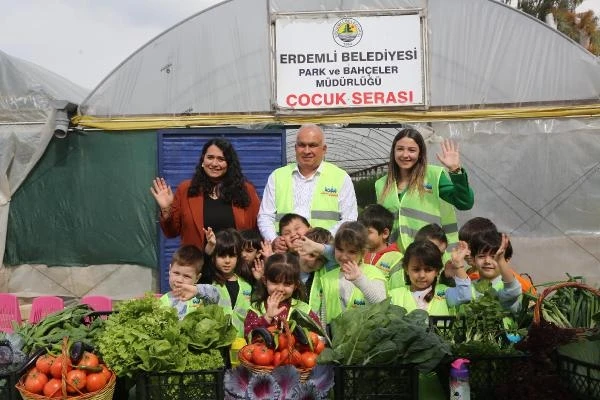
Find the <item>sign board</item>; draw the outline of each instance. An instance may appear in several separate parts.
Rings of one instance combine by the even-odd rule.
[[[275,106],[280,109],[311,110],[333,108],[351,108],[417,106],[425,105],[425,58],[420,14],[343,16],[298,16],[278,15],[275,21],[274,31],[275,39],[274,64],[276,80]]]

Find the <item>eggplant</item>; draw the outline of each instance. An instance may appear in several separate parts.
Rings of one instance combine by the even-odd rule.
[[[256,336],[260,336],[265,344],[268,348],[273,349],[275,348],[275,342],[273,336],[269,330],[265,328],[261,327],[257,328],[254,328],[250,333],[250,337],[252,342]]]
[[[307,335],[305,329],[298,324],[295,328],[294,327],[293,333],[296,338],[297,341],[303,345],[309,345],[310,341],[310,340]]]
[[[69,353],[70,358],[73,365],[76,365],[81,359],[85,350],[85,345],[84,343],[80,341],[76,341],[71,345]]]

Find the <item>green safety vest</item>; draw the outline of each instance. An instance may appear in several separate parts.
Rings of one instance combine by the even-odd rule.
[[[196,308],[204,306],[204,302],[200,299],[195,297],[185,302],[185,315],[189,314],[189,313],[194,311]],[[159,299],[161,306],[175,307],[176,304],[181,302],[181,301],[171,296],[171,291],[161,296]]]
[[[398,251],[391,251],[383,254],[378,260],[378,261],[373,265],[383,272],[387,279],[389,277],[393,269],[400,265],[401,268],[401,263],[403,259],[403,254]]]
[[[404,269],[401,264],[399,268],[394,268],[390,273],[388,280],[388,286],[387,284],[388,291],[406,286],[408,284],[405,279],[405,273]]]
[[[288,321],[294,309],[298,309],[308,315],[311,311],[310,306],[306,303],[300,300],[292,298],[290,308],[286,320]],[[258,316],[262,316],[266,314],[266,309],[264,304],[265,303],[261,304],[259,309],[252,307],[250,309],[255,312]]]
[[[422,197],[418,191],[406,191],[399,201],[396,184],[392,187],[385,198],[381,198],[387,178],[387,174],[376,181],[375,187],[377,202],[393,213],[395,217],[394,225],[391,236],[391,240],[396,240],[400,249],[405,250],[412,241],[418,230],[424,226],[433,223],[439,224],[446,234],[448,241],[448,250],[452,249],[458,242],[458,226],[454,206],[439,197],[439,179],[444,170],[441,166],[427,165],[424,183],[425,191]]]
[[[432,316],[444,316],[455,315],[455,311],[453,307],[448,307],[445,297],[445,290],[448,288],[444,285],[438,283],[433,289],[435,293],[432,299],[429,303],[426,311]],[[405,308],[408,313],[418,308],[413,295],[408,286],[402,287],[390,290],[391,303]]]
[[[244,337],[244,323],[247,312],[250,308],[250,299],[252,288],[250,284],[238,276],[237,280],[239,287],[238,295],[234,306],[232,306],[228,291],[225,285],[214,284],[219,293],[219,300],[218,305],[222,307],[225,313],[231,315],[232,323],[236,329],[239,337]]]
[[[312,310],[316,312],[321,316],[323,307],[325,310],[325,323],[328,324],[345,310],[341,300],[340,289],[340,281],[344,279],[340,266],[314,277],[314,279],[320,279],[319,283],[322,291],[320,304],[313,303],[313,294],[311,289],[311,297],[309,304]],[[386,278],[382,271],[371,265],[362,263],[360,267],[363,273],[367,278],[380,280],[386,283]],[[362,292],[355,286],[348,302],[349,307],[356,307],[366,305],[367,303]]]
[[[313,227],[321,227],[327,229],[332,228],[337,222],[341,220],[341,213],[339,207],[339,196],[346,176],[346,172],[340,168],[330,163],[323,161],[321,165],[321,170],[315,179],[317,179],[312,197],[311,212],[309,223]],[[292,174],[296,167],[295,163],[274,170],[274,181],[276,214],[275,223],[278,224],[279,220],[286,214],[294,212],[294,191]],[[278,226],[275,226],[275,230],[278,231]]]

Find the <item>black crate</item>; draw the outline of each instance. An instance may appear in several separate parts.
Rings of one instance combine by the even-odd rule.
[[[509,355],[485,356],[463,356],[457,355],[439,365],[436,371],[442,385],[449,391],[449,385],[450,363],[457,358],[464,358],[469,359],[470,363],[468,364],[469,374],[469,383],[471,400],[489,400],[500,399],[497,395],[497,390],[499,386],[509,384],[515,376],[515,371],[523,370],[523,365],[528,362],[528,355],[522,354],[511,354]]]
[[[21,398],[19,393],[15,386],[19,378],[17,373],[0,374],[0,399],[7,400],[17,400]]]
[[[429,316],[429,329],[434,332],[446,340],[459,343],[464,341],[465,331],[465,326],[466,324],[464,316],[460,317],[452,316]]]
[[[578,399],[600,400],[600,365],[595,365],[566,356],[559,353],[557,356],[557,363],[559,376],[564,387],[569,389],[569,391],[576,395]]]
[[[223,384],[224,370],[207,370],[177,373],[173,372],[159,373],[147,373],[139,374],[136,378],[136,400],[186,400],[190,399],[199,400],[222,400],[224,396]]]
[[[382,400],[386,399],[393,400],[414,400],[418,399],[418,371],[412,365],[402,366],[336,366],[334,369],[334,399],[339,400]]]

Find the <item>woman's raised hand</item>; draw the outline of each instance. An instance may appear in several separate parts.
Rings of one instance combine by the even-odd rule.
[[[153,180],[153,184],[151,188],[151,192],[157,203],[161,209],[169,208],[173,202],[174,196],[170,186],[166,183],[165,179],[157,177]]]
[[[450,171],[454,171],[458,170],[461,166],[460,162],[459,149],[459,145],[455,142],[449,139],[444,139],[441,145],[441,152],[436,154],[439,161]]]

